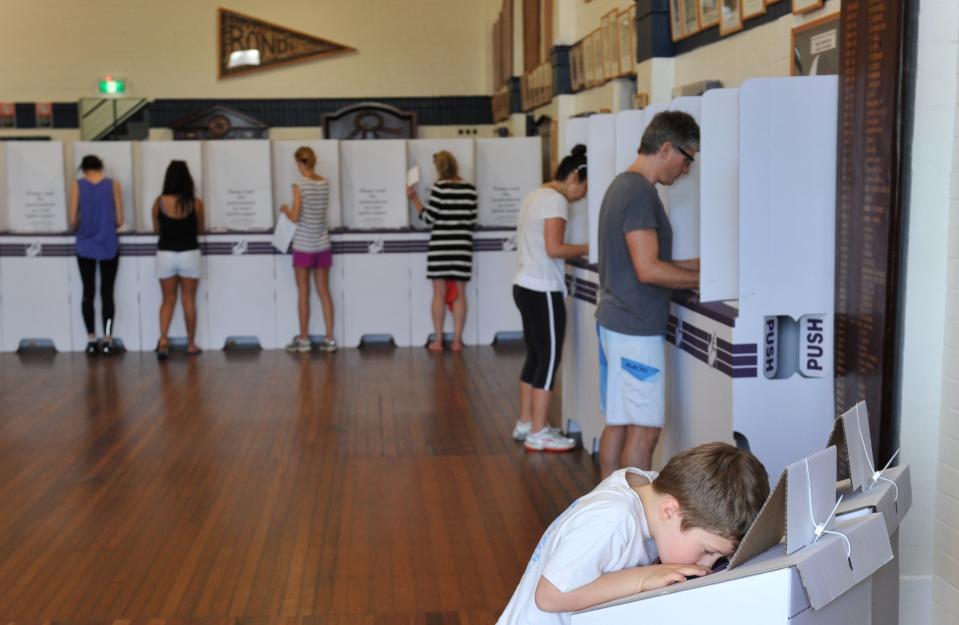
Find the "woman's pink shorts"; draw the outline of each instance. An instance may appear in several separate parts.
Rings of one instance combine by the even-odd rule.
[[[318,252],[304,252],[293,250],[293,266],[300,268],[330,268],[332,265],[332,249],[328,249]]]

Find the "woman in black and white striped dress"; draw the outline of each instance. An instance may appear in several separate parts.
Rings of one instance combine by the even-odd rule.
[[[462,351],[462,336],[466,315],[465,283],[471,279],[473,232],[477,217],[477,195],[475,187],[458,176],[458,164],[454,156],[445,150],[434,154],[433,160],[437,171],[438,179],[431,189],[429,200],[425,206],[411,187],[407,190],[408,195],[416,207],[422,220],[432,226],[432,231],[427,258],[427,278],[433,282],[433,296],[431,308],[435,331],[433,340],[427,347],[432,351],[442,351],[443,326],[445,314],[444,308],[448,305],[453,315],[454,333],[451,350]]]
[[[329,181],[315,172],[316,156],[311,148],[303,146],[296,151],[294,157],[302,177],[292,186],[293,196],[292,208],[282,204],[281,211],[297,224],[292,244],[294,270],[298,293],[299,333],[287,347],[288,351],[308,352],[312,349],[309,333],[310,303],[310,273],[314,272],[314,279],[323,310],[326,333],[319,345],[320,349],[330,352],[337,350],[333,334],[334,315],[329,286],[329,273],[332,262],[332,252],[327,219],[329,200]]]

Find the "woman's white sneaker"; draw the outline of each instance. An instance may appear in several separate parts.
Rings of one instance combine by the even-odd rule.
[[[547,427],[537,432],[531,432],[525,437],[524,446],[527,451],[566,452],[572,450],[576,445],[576,440],[562,436]]]

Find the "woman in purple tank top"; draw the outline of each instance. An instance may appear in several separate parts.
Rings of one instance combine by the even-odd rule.
[[[83,289],[81,309],[88,336],[88,343],[85,351],[88,355],[113,354],[118,350],[112,336],[115,311],[113,292],[118,266],[118,244],[117,230],[123,223],[122,191],[119,182],[104,176],[102,160],[95,155],[86,155],[79,166],[83,174],[71,187],[69,210],[69,219],[71,227],[76,229],[75,246]],[[104,335],[102,342],[97,340],[95,329],[94,299],[96,288],[96,271],[98,263],[100,267],[101,285],[100,289]]]

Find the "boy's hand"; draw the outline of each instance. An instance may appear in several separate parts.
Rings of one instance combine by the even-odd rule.
[[[638,587],[637,592],[643,592],[658,589],[676,583],[685,581],[687,576],[700,576],[708,574],[710,570],[705,567],[695,564],[690,565],[676,564],[660,564],[646,566],[637,568],[638,578]]]

